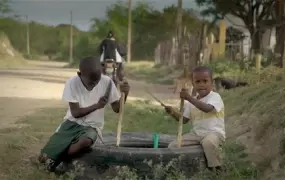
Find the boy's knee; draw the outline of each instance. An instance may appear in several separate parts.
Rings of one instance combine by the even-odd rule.
[[[204,149],[211,149],[215,148],[216,144],[212,141],[210,139],[206,139],[204,140],[203,140],[201,144]]]
[[[205,148],[218,148],[220,143],[220,139],[219,138],[216,134],[212,133],[208,134],[202,141],[201,144],[205,150]]]
[[[87,137],[82,137],[84,138],[80,139],[80,146],[85,147],[87,148],[92,146],[93,142],[93,140]]]
[[[81,139],[85,139],[83,141],[85,147],[91,147],[95,142],[97,138],[97,134],[95,130],[93,129],[88,130],[84,135],[83,135]]]
[[[177,144],[176,141],[172,141],[168,146],[168,148],[177,148]]]

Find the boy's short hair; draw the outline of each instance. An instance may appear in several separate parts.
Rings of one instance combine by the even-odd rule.
[[[88,57],[84,57],[80,62],[79,65],[79,69],[81,72],[84,71],[88,71],[95,68],[95,66],[97,66],[101,68],[100,58],[97,56],[86,56]]]
[[[197,66],[199,67],[195,67],[192,71],[192,79],[193,77],[193,73],[198,72],[208,72],[210,75],[211,79],[213,79],[213,73],[211,68],[206,66]]]

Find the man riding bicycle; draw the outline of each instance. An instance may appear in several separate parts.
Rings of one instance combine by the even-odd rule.
[[[105,75],[106,71],[105,64],[104,62],[108,61],[112,61],[116,62],[117,68],[117,74],[116,74],[119,80],[122,81],[124,76],[123,69],[123,62],[124,62],[123,58],[126,54],[126,53],[123,47],[119,45],[120,44],[116,41],[114,33],[111,31],[109,31],[107,37],[101,43],[99,47],[99,53],[101,54],[101,58],[100,59],[103,66],[103,72]]]

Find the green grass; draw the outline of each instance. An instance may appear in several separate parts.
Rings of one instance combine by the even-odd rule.
[[[36,113],[23,118],[19,123],[28,125],[30,126],[18,129],[5,129],[0,131],[0,166],[1,164],[0,175],[4,176],[1,179],[15,180],[20,179],[24,180],[53,179],[57,179],[57,177],[52,174],[47,174],[42,170],[29,165],[29,156],[35,156],[40,150],[62,120],[66,110],[65,108],[52,108],[50,109],[42,109]],[[125,111],[122,131],[154,132],[172,134],[176,134],[177,130],[177,123],[167,115],[161,107],[152,105],[146,101],[137,101],[133,102],[128,102],[125,108]],[[243,153],[243,148],[234,144],[227,144],[225,147],[226,157],[226,161],[230,170],[222,179],[251,179],[255,172],[255,169],[250,166],[243,158],[247,156]],[[118,114],[113,113],[109,107],[106,113],[106,121],[104,130],[116,132]],[[203,174],[198,174],[197,177],[206,177],[210,176],[214,179],[213,175],[208,172],[203,172]],[[192,126],[186,124],[184,127],[184,132],[188,132]],[[130,176],[129,170],[123,170],[121,177],[126,177],[126,173]],[[177,176],[183,177],[183,175],[178,173]],[[154,169],[161,169],[160,167],[154,167]]]
[[[275,82],[266,84],[258,85],[254,85],[247,88],[242,88],[230,91],[225,92],[223,93],[224,99],[227,103],[227,114],[229,117],[239,115],[243,118],[242,115],[247,114],[251,116],[258,116],[263,117],[259,120],[264,123],[270,121],[275,120],[274,123],[276,127],[285,128],[285,123],[284,116],[285,114],[283,110],[285,106],[284,107],[284,103],[285,98],[284,93],[285,89],[283,80],[279,82]],[[230,103],[234,101],[236,103]],[[245,117],[248,118],[250,117]]]
[[[240,141],[248,146],[248,151],[252,153],[249,159],[251,159],[258,168],[258,174],[260,178],[264,172],[273,174],[277,172],[282,174],[282,178],[285,176],[284,171],[285,141],[284,135],[285,121],[284,104],[285,98],[284,94],[285,90],[284,86],[285,82],[283,81],[277,81],[265,84],[254,85],[246,88],[241,88],[230,91],[223,92],[222,95],[224,99],[226,107],[226,120],[228,136],[233,136],[230,138],[235,140],[239,138]],[[282,170],[272,170],[271,162],[278,163],[281,169]],[[272,179],[278,178],[274,176]]]
[[[215,77],[219,76],[222,77],[230,78],[234,80],[245,81],[249,83],[250,85],[254,85],[260,83],[268,83],[281,80],[284,74],[282,69],[277,67],[271,66],[266,67],[261,69],[260,76],[252,66],[249,70],[241,69],[239,64],[237,62],[233,62],[225,60],[217,60],[205,66],[210,66],[213,71],[213,76]],[[183,67],[170,67],[157,64],[155,66],[154,62],[146,61],[139,61],[137,62],[133,62],[129,64],[126,64],[125,71],[125,75],[130,78],[138,80],[142,80],[150,83],[171,85],[174,84],[174,79],[181,75],[183,71]]]
[[[129,64],[126,64],[125,71],[125,75],[128,77],[132,77],[132,79],[143,80],[149,83],[160,84],[171,85],[175,82],[173,80],[180,75],[179,69],[175,67],[168,67],[160,65],[156,65],[152,62],[144,61],[140,61],[138,62],[133,62]]]

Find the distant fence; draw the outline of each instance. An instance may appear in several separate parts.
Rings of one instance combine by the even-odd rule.
[[[170,66],[176,65],[178,64],[176,58],[177,58],[178,48],[178,43],[177,38],[172,38],[171,40],[162,42],[158,44],[155,50],[155,63],[158,64],[162,64]],[[188,61],[189,61],[189,65],[190,67],[198,63],[199,57],[200,42],[200,38],[198,34],[196,36],[188,34],[186,37],[185,35],[182,41],[183,43],[183,48],[182,52],[183,56],[182,57]]]

